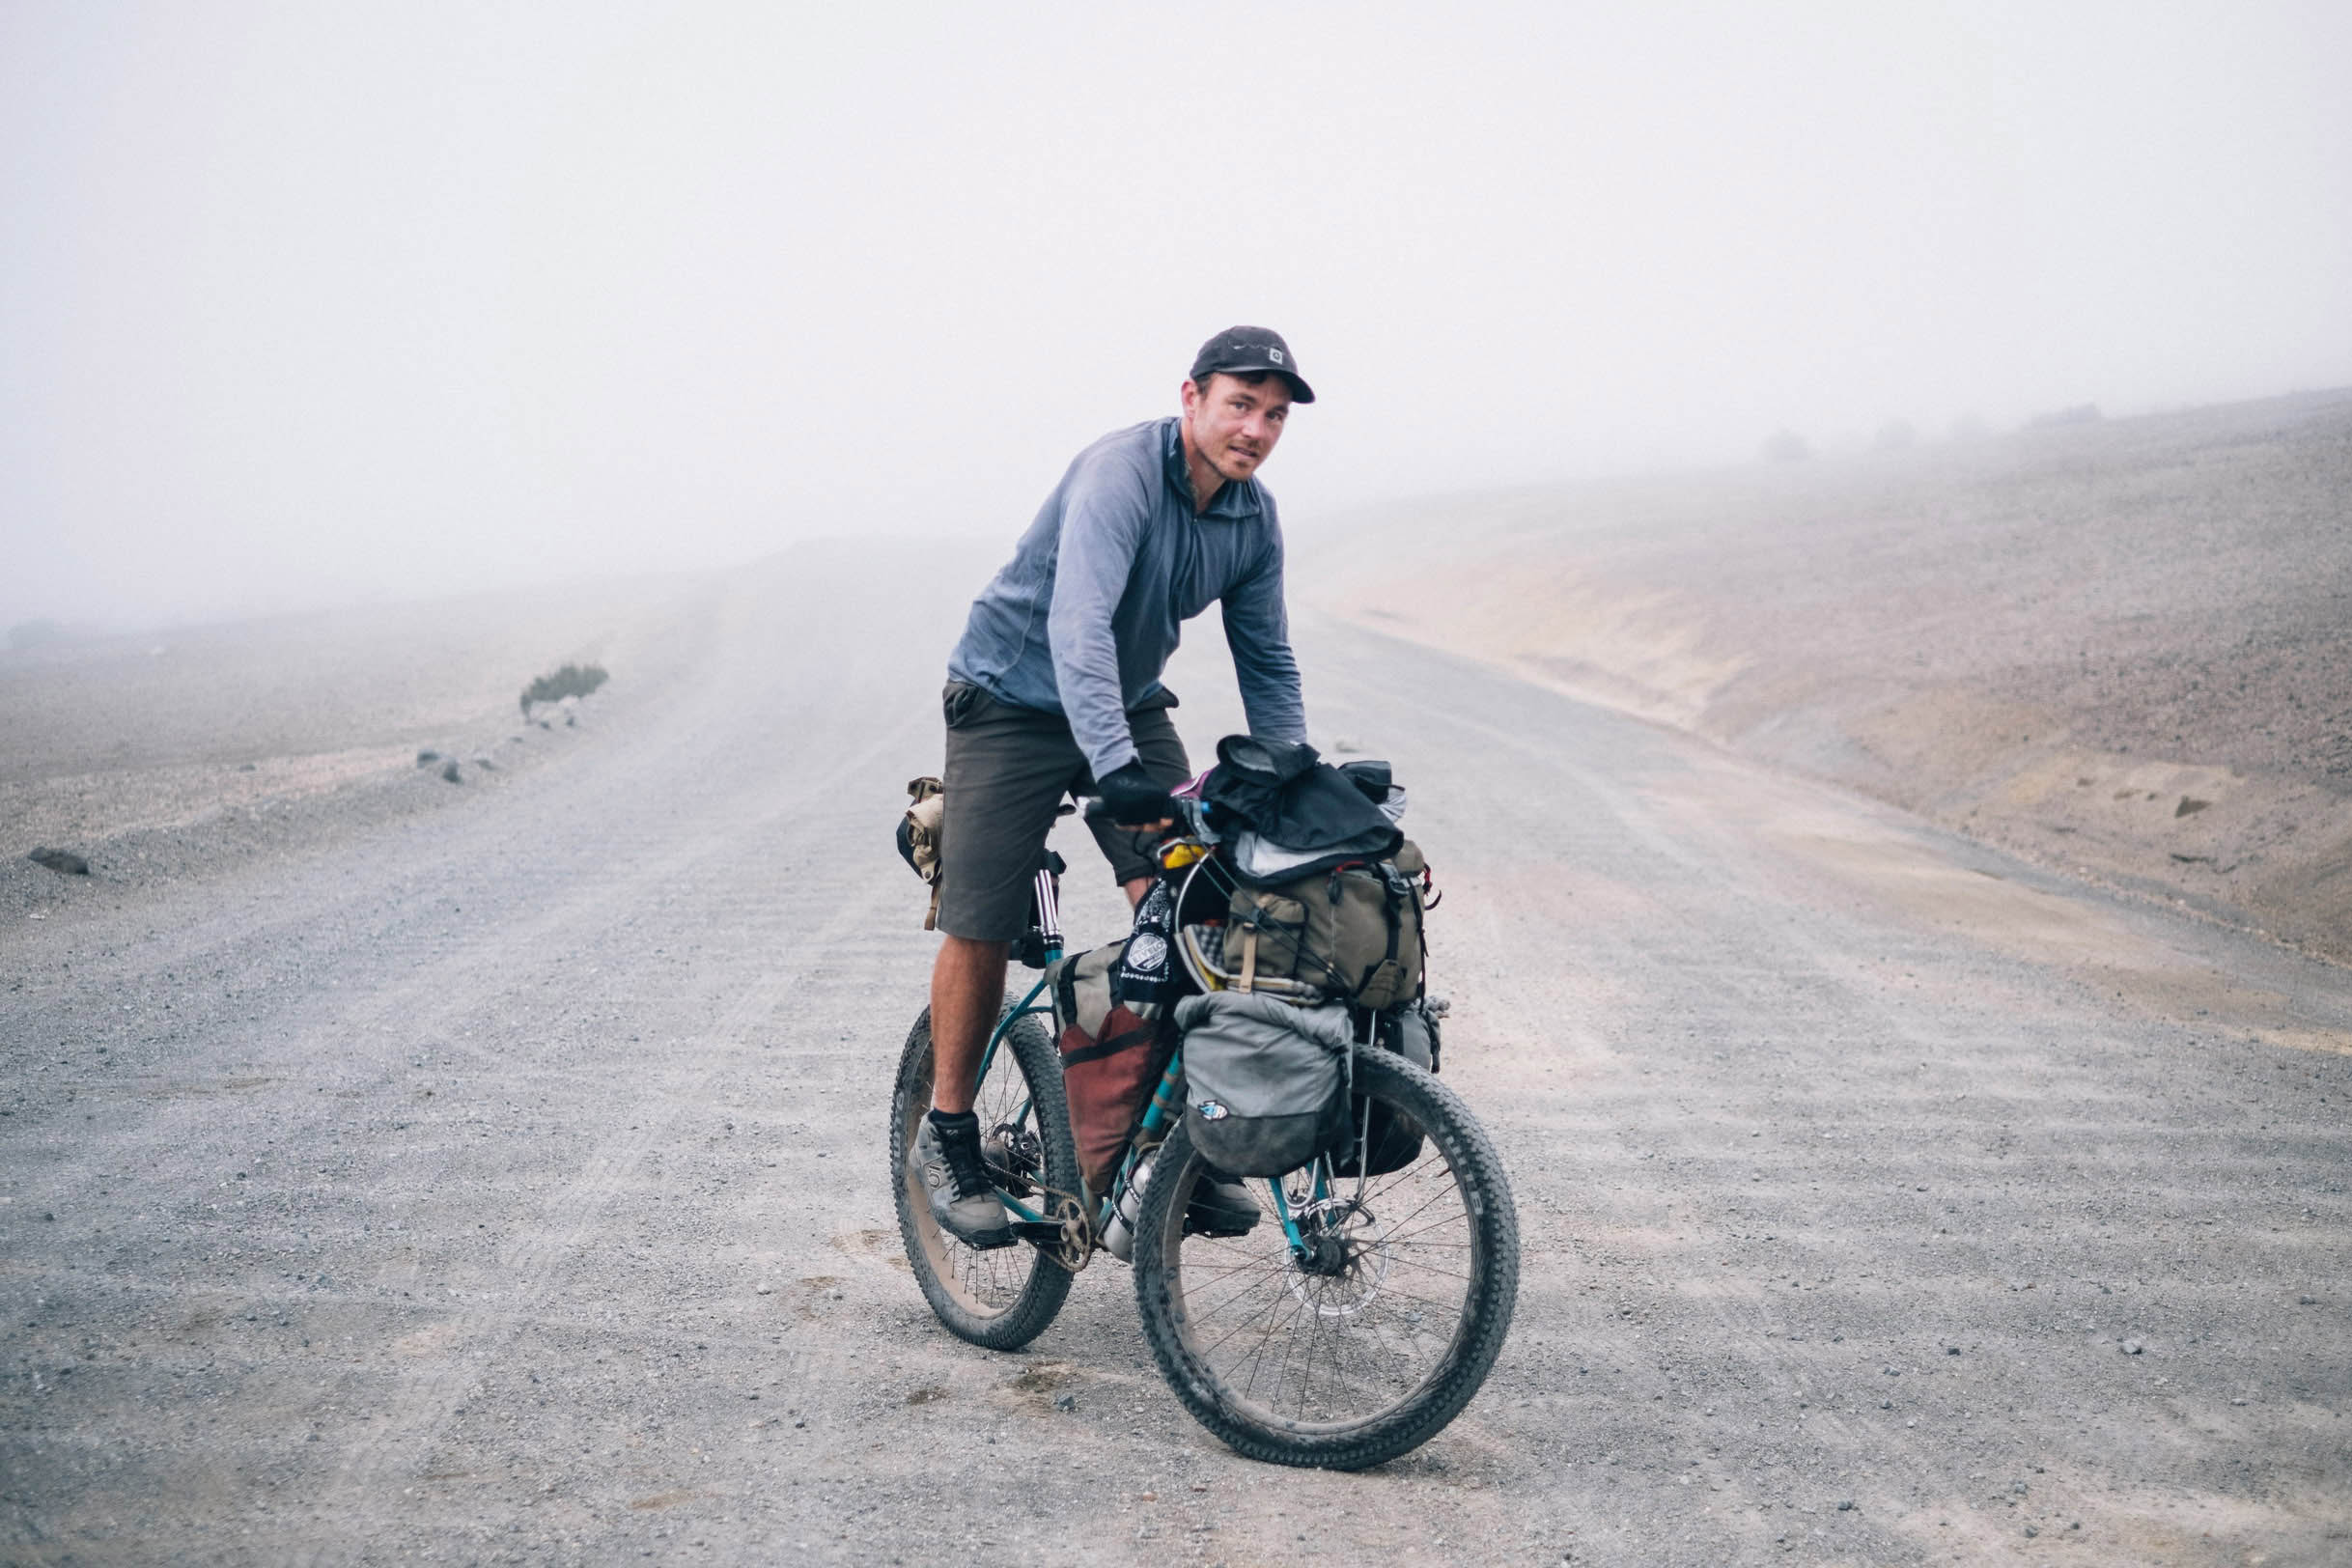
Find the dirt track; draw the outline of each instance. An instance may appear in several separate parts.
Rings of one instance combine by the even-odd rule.
[[[2045,876],[1895,812],[1731,758],[1702,742],[1352,630],[1302,629],[1317,737],[1392,758],[1447,896],[1433,926],[1435,974],[1457,1000],[1446,1073],[1494,1129],[1515,1180],[1528,1253],[1517,1329],[1485,1393],[1427,1449],[1358,1477],[1279,1471],[1237,1461],[1189,1422],[1149,1367],[1124,1269],[1098,1262],[1058,1324],[1022,1355],[974,1352],[934,1328],[900,1261],[881,1156],[887,1078],[929,963],[915,887],[886,843],[902,780],[934,765],[941,614],[970,582],[916,594],[841,557],[714,588],[658,665],[598,697],[586,725],[472,786],[308,825],[200,874],[32,882],[0,938],[0,1562],[2339,1562],[2352,1557],[2352,985],[2344,970]],[[1200,756],[1234,716],[1219,661],[1189,649],[1178,718]],[[1116,910],[1088,852],[1074,846],[1073,929],[1107,932]]]

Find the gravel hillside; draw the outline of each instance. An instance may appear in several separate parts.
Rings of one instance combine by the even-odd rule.
[[[2045,863],[2181,902],[2338,959],[2352,959],[2352,390],[2152,416],[2028,430],[1998,438],[1403,507],[1350,542],[1347,570],[1320,574],[1328,604],[1363,625],[1478,658],[1541,683],[1703,734],[1746,753],[1856,788]]]

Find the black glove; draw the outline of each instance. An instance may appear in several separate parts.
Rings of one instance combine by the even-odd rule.
[[[1149,776],[1139,760],[1120,767],[1098,780],[1098,788],[1106,812],[1115,824],[1132,826],[1148,826],[1175,818],[1178,808],[1169,792]]]

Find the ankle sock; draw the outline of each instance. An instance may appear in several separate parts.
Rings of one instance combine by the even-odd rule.
[[[928,1113],[930,1121],[943,1132],[967,1128],[976,1131],[979,1123],[976,1112],[945,1113],[934,1106]]]

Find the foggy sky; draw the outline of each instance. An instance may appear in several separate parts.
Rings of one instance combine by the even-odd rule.
[[[1781,426],[1825,442],[1902,417],[1927,431],[2094,400],[2113,412],[2352,382],[2351,9],[2338,4],[1520,6],[1027,6],[997,20],[949,6],[15,5],[0,8],[0,627],[34,615],[134,625],[749,557],[822,533],[1018,533],[1077,448],[1104,431],[1169,410],[1197,342],[1238,321],[1283,330],[1318,390],[1266,470],[1293,531],[1398,496],[1669,463],[1742,460]]]

